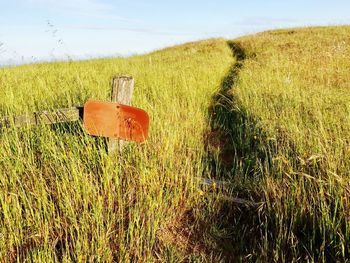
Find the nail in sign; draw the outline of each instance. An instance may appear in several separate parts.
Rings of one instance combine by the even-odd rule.
[[[84,108],[84,126],[88,134],[95,136],[99,136],[119,139],[139,142],[143,142],[148,136],[149,118],[148,114],[144,110],[130,106],[117,103],[96,101],[91,100],[85,103]]]

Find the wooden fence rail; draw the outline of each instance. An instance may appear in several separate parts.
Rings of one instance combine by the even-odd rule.
[[[52,111],[45,111],[30,113],[25,114],[11,117],[7,116],[0,118],[0,128],[22,127],[25,126],[32,126],[44,124],[53,124],[57,123],[70,122],[79,120],[82,116],[83,112],[83,107],[73,107],[69,108],[65,108],[59,109]]]

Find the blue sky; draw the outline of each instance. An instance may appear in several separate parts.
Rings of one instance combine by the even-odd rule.
[[[128,55],[147,52],[159,48],[189,41],[213,37],[222,37],[231,38],[268,29],[300,26],[321,25],[350,24],[350,1],[346,0],[296,0],[292,1],[272,0],[231,1],[225,0],[207,1],[187,0],[167,1],[151,0],[147,1],[133,0],[0,0],[0,64],[9,64],[71,58],[76,59],[106,56]]]

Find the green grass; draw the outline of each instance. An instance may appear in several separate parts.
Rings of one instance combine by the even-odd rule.
[[[182,218],[184,212],[192,207],[198,196],[198,190],[194,181],[196,177],[201,177],[204,169],[201,161],[203,156],[202,133],[206,125],[205,112],[209,105],[211,95],[219,89],[221,79],[234,60],[224,40],[210,40],[163,50],[149,55],[124,59],[112,59],[78,62],[31,65],[1,70],[1,87],[0,96],[1,114],[10,115],[47,109],[81,105],[89,98],[106,100],[110,98],[110,82],[114,74],[127,73],[135,78],[133,105],[143,108],[149,113],[151,120],[149,141],[141,145],[130,145],[124,156],[118,159],[109,157],[106,152],[104,141],[89,137],[83,131],[80,123],[2,131],[0,142],[1,224],[0,257],[19,260],[64,261],[151,261],[155,260],[168,261],[173,255],[172,245],[162,242],[170,225]]]
[[[0,133],[0,259],[7,261],[79,262],[112,261],[154,262],[301,261],[346,261],[349,256],[349,214],[350,128],[349,27],[331,27],[271,31],[230,41],[216,39],[187,44],[125,59],[111,59],[31,65],[0,69],[0,115],[13,115],[40,110],[81,105],[90,98],[108,100],[110,96],[110,82],[113,75],[127,73],[135,78],[133,105],[145,109],[151,117],[150,138],[145,144],[130,144],[122,157],[111,157],[106,153],[104,140],[90,137],[85,134],[80,122],[74,123],[5,130]],[[201,186],[198,182],[201,177],[226,181],[223,187]],[[239,203],[236,198],[242,198],[255,203]]]
[[[244,259],[248,254],[248,259],[267,261],[345,261],[349,258],[350,227],[349,215],[350,127],[350,87],[349,74],[350,64],[347,58],[350,54],[349,43],[350,27],[335,27],[331,28],[313,28],[272,31],[241,38],[229,44],[238,60],[223,83],[221,92],[214,100],[211,127],[223,143],[218,149],[222,170],[220,176],[232,182],[231,188],[227,190],[230,195],[252,199],[260,204],[258,208],[238,209],[235,203],[214,199],[204,215],[200,208],[197,212],[205,222],[209,218],[216,229],[208,229],[207,233],[211,238],[214,232],[224,233],[218,238],[214,238],[214,246],[221,248],[228,245],[223,251],[233,251],[228,257]],[[227,156],[233,156],[227,164]]]

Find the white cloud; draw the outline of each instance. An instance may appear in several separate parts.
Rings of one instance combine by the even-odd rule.
[[[115,6],[101,1],[93,0],[31,0],[25,0],[28,4],[39,6],[37,7],[43,8],[64,14],[90,18],[101,19],[115,20],[127,22],[140,22],[140,21],[126,17],[115,14]]]
[[[249,18],[245,18],[236,22],[235,21],[235,25],[240,26],[244,26],[249,27],[254,26],[252,27],[262,26],[260,27],[271,26],[277,26],[282,24],[284,25],[288,25],[295,24],[299,23],[299,21],[295,19],[289,18],[277,18],[259,17],[247,17]]]
[[[125,26],[126,27],[118,26],[105,26],[85,25],[69,25],[71,26],[67,26],[67,28],[72,29],[82,30],[101,31],[121,31],[138,33],[142,33],[155,35],[159,35],[180,36],[191,36],[202,35],[203,33],[198,31],[194,32],[193,32],[186,30],[179,31],[169,30],[158,30],[154,28]]]
[[[27,0],[29,3],[56,9],[67,10],[67,9],[71,10],[80,11],[78,10],[89,11],[107,11],[111,10],[111,5],[104,3],[99,2],[95,0],[59,0],[61,1],[53,0]]]

